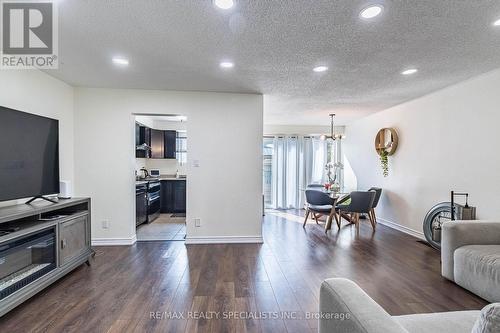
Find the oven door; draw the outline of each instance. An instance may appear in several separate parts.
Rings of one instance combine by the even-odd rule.
[[[158,196],[161,188],[161,184],[160,181],[149,181],[148,184],[148,193],[150,194],[154,194],[158,193]]]
[[[160,192],[157,192],[153,193],[149,193],[148,196],[148,223],[152,222],[153,221],[157,218],[159,217],[160,213],[161,206],[160,197]]]
[[[22,288],[56,268],[56,237],[55,228],[52,228],[18,238],[12,240],[0,245],[0,300]]]
[[[148,208],[148,202],[147,185],[137,185],[136,188],[136,226],[147,222]]]

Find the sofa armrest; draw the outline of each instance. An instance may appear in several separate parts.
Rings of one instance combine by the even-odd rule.
[[[454,281],[454,253],[457,248],[467,245],[500,245],[500,222],[475,220],[473,221],[451,221],[443,223],[442,228],[441,250],[442,272],[442,276],[450,280]]]
[[[319,333],[343,332],[356,333],[398,333],[407,332],[404,328],[397,323],[386,311],[371,298],[356,284],[350,280],[338,278],[332,278],[324,281],[321,286],[320,295],[320,314]]]

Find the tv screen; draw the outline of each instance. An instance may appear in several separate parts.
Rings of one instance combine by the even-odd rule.
[[[58,121],[53,119],[18,111],[0,106],[0,201],[46,195],[59,193],[59,159],[58,136]]]

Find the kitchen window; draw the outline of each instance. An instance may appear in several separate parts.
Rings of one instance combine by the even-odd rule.
[[[176,158],[179,164],[184,166],[187,162],[187,132],[183,131],[177,131],[176,134]]]

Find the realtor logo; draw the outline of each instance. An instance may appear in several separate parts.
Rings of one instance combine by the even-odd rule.
[[[22,69],[26,68],[55,69],[58,67],[57,55],[57,19],[56,4],[50,1],[9,1],[5,0],[1,2],[1,17],[2,21],[1,28],[1,57],[0,68],[5,69]]]

